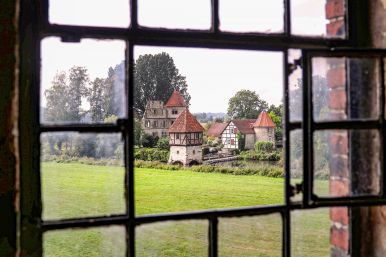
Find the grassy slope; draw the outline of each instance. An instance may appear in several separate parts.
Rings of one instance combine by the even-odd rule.
[[[246,206],[266,204],[279,204],[283,202],[283,179],[254,176],[238,176],[218,174],[196,173],[188,171],[173,171],[142,169],[136,169],[135,182],[136,198],[136,210],[138,215],[152,213]],[[123,169],[118,167],[91,166],[79,164],[44,163],[42,169],[42,189],[45,208],[43,213],[44,219],[70,218],[78,216],[103,215],[122,213],[124,209]],[[221,219],[219,225],[219,236],[220,256],[280,256],[281,242],[281,218],[275,215],[260,217],[247,217],[235,219]],[[207,256],[207,221],[187,221],[144,225],[137,228],[137,251],[139,256]],[[124,249],[124,230],[118,227],[77,230],[75,237],[72,233],[58,231],[45,233],[45,256],[121,256],[120,252]],[[327,210],[318,210],[301,214],[294,213],[292,221],[297,226],[293,228],[293,256],[328,256],[329,219]]]

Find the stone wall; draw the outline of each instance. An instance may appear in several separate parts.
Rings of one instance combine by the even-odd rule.
[[[259,127],[255,127],[254,129],[255,133],[255,142],[262,141],[268,141],[274,143],[275,143],[274,129],[272,128]]]
[[[170,153],[168,163],[174,164],[172,163],[178,162],[182,163],[184,166],[189,165],[192,161],[196,161],[198,163],[202,163],[202,147],[200,146],[171,146],[170,149]]]

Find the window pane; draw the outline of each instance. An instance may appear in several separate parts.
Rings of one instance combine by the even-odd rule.
[[[40,118],[42,123],[114,123],[116,119],[126,117],[125,104],[125,89],[124,85],[125,77],[124,73],[125,69],[124,61],[125,45],[124,41],[101,41],[84,39],[79,43],[63,43],[57,38],[46,38],[41,42],[42,53]]]
[[[345,23],[345,0],[326,1],[326,0],[296,0],[291,2],[291,28],[292,34],[306,36],[329,37],[333,37],[344,38],[346,34]]]
[[[280,214],[270,214],[270,215],[236,218],[220,218],[218,232],[219,240],[219,256],[241,256],[245,257],[260,256],[272,257],[281,256],[282,250],[282,220]]]
[[[344,249],[339,249],[336,245],[337,238],[342,244],[340,246],[348,245],[348,237],[347,239],[348,231],[348,213],[346,208],[340,211],[339,208],[323,208],[319,209],[292,211],[291,214],[291,256],[304,257],[314,257],[335,256],[332,251],[339,251],[344,252]],[[343,232],[341,234],[335,232]],[[338,238],[339,234],[342,238]],[[345,234],[346,237],[341,236]]]
[[[315,121],[334,120],[377,119],[379,114],[379,60],[372,58],[328,58],[318,57],[312,59],[312,80],[313,102],[313,113]]]
[[[128,27],[130,22],[129,11],[129,1],[125,0],[93,1],[95,0],[49,0],[49,22],[52,23],[72,25],[100,26],[111,27]]]
[[[314,144],[313,148],[314,154],[314,192],[319,196],[341,197],[342,196],[369,195],[377,195],[380,191],[380,173],[381,169],[380,162],[380,139],[378,130],[356,130],[328,130],[318,131],[314,133]]]
[[[211,25],[211,9],[209,0],[165,0],[161,1],[157,0],[143,0],[138,2],[138,21],[140,25],[148,27],[166,28],[175,29],[209,29]]]
[[[162,256],[166,257],[185,256],[207,256],[208,252],[208,222],[199,220],[191,220],[187,221],[170,221],[141,225],[136,228],[136,256]]]
[[[41,171],[42,187],[43,209],[43,219],[58,219],[115,214],[121,214],[125,212],[124,184],[125,178],[125,174],[123,166],[123,145],[120,134],[58,133],[43,133],[41,137]]]
[[[135,81],[135,100],[134,107],[136,111],[135,154],[136,210],[138,215],[144,214],[193,210],[275,204],[283,203],[283,176],[284,172],[282,156],[283,78],[283,54],[278,52],[236,51],[212,49],[152,47],[138,47],[134,49],[136,62]],[[235,67],[229,63],[238,63]],[[160,125],[165,121],[165,127]]]
[[[288,54],[288,62],[293,65],[292,71],[288,78],[289,84],[289,114],[291,122],[302,121],[303,115],[303,89],[302,91],[303,84],[302,71],[301,67],[297,64],[301,57],[301,51],[297,49],[289,49]]]
[[[303,181],[303,131],[299,129],[290,132],[290,179],[291,185],[296,186],[296,185],[300,185]],[[298,201],[302,200],[302,194],[300,190],[296,190],[295,195],[290,199],[293,201]]]
[[[219,0],[220,29],[224,31],[241,32],[279,33],[283,32],[284,10],[284,5],[283,0],[276,0],[266,1],[263,3],[259,1],[249,0],[236,1],[230,0]]]
[[[43,236],[43,245],[44,257],[58,257],[56,256],[65,257],[83,256],[104,257],[113,257],[126,256],[126,234],[124,226],[112,226],[108,227],[83,229],[72,229],[60,230],[45,232]]]

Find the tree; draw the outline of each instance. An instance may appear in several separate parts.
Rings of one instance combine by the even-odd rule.
[[[280,106],[271,105],[268,110],[268,113],[270,117],[275,124],[275,138],[276,142],[281,141],[282,139],[282,135],[283,133],[282,128],[283,110],[283,104],[278,105]]]
[[[143,116],[146,104],[150,100],[159,100],[164,102],[167,101],[170,96],[173,92],[173,90],[178,90],[184,98],[188,105],[191,97],[187,91],[188,86],[185,77],[181,75],[176,67],[172,58],[166,53],[164,52],[159,54],[153,55],[150,54],[142,55],[136,60],[134,74],[135,87],[134,92],[134,107],[139,117]]]
[[[48,122],[80,122],[85,112],[81,109],[82,103],[82,98],[88,96],[88,90],[87,85],[89,82],[89,77],[87,73],[87,69],[84,67],[74,66],[68,71],[68,77],[66,72],[58,72],[55,76],[52,82],[52,87],[44,91],[47,103],[44,115],[44,120]]]
[[[88,90],[87,86],[89,82],[89,78],[86,67],[77,66],[73,66],[69,71],[69,82],[67,95],[68,99],[68,107],[69,121],[81,121],[84,113],[81,108],[82,104],[82,97],[86,97],[88,94]]]
[[[260,113],[260,112],[268,110],[268,105],[266,101],[262,100],[256,93],[255,91],[245,90],[240,90],[229,100],[227,113],[230,117],[238,119],[244,118],[249,119],[256,119]]]

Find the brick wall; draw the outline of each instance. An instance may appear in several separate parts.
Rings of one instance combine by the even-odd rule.
[[[350,187],[349,183],[348,146],[348,132],[343,130],[341,131],[335,131],[329,134],[328,141],[330,180],[329,190],[331,196],[348,196]],[[347,103],[346,78],[346,72],[345,61],[341,59],[335,59],[328,62],[329,68],[327,75],[327,83],[329,90],[328,106],[330,111],[329,114],[330,118],[338,120],[347,118],[347,112],[346,107]],[[331,256],[336,257],[345,257],[349,256],[349,242],[350,238],[349,229],[349,217],[348,208],[344,207],[335,207],[330,209],[330,217],[331,223],[330,234]],[[326,9],[326,17],[329,21],[326,28],[327,36],[340,36],[344,35],[345,29],[344,13],[345,13],[345,0],[326,0],[325,11]]]

